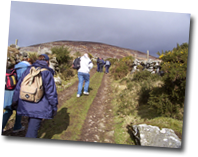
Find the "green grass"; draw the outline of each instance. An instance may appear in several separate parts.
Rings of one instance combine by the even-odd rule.
[[[58,93],[71,86],[78,80],[78,76],[76,74],[75,76],[71,78],[72,79],[65,81],[66,80],[62,80],[62,85],[56,85],[57,90],[57,94]]]
[[[86,116],[90,106],[92,103],[96,95],[101,84],[102,79],[104,74],[102,73],[95,73],[93,77],[91,78],[89,88],[89,92],[90,92],[89,96],[85,96],[83,95],[79,98],[76,97],[76,93],[73,94],[72,97],[59,108],[57,114],[54,119],[50,120],[46,120],[42,126],[41,127],[39,131],[38,137],[42,138],[53,139],[66,140],[70,140],[74,141],[78,140],[81,133],[81,129],[83,125],[86,118]]]
[[[134,145],[135,143],[130,136],[128,132],[127,126],[133,124],[133,125],[144,124],[150,125],[157,126],[161,129],[162,128],[168,128],[174,130],[177,135],[181,140],[182,136],[183,121],[171,118],[161,116],[157,114],[156,109],[153,108],[146,103],[145,102],[147,101],[139,101],[140,99],[140,87],[141,82],[133,82],[129,81],[129,83],[127,79],[122,79],[121,81],[117,80],[113,82],[112,88],[114,92],[115,96],[115,100],[112,101],[114,108],[114,114],[115,118],[114,120],[115,124],[114,129],[115,127],[115,132],[114,136],[116,145],[117,144],[129,144]],[[127,84],[127,89],[122,90],[124,89],[118,87],[122,84],[124,85]],[[143,96],[142,99],[144,99]]]

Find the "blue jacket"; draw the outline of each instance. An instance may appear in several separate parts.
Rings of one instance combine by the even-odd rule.
[[[54,73],[53,69],[49,68],[46,61],[38,60],[33,64],[31,65],[35,67],[35,68],[39,67],[49,69],[41,72],[42,80],[43,80],[44,94],[43,98],[37,103],[25,101],[20,99],[19,95],[20,93],[20,87],[21,83],[26,75],[29,74],[30,67],[22,74],[22,76],[17,84],[13,97],[13,102],[18,102],[17,114],[20,115],[37,118],[46,119],[51,119],[53,116],[53,111],[57,111],[58,100],[57,95],[56,87],[53,76],[55,74]]]
[[[104,66],[105,65],[105,61],[103,60],[102,59],[103,65]]]
[[[5,90],[4,95],[4,109],[8,109],[12,110],[11,106],[12,102],[13,95],[15,90]],[[17,79],[18,81],[21,77],[23,73],[30,65],[28,62],[24,61],[21,62],[17,63],[19,64],[16,64],[14,68],[16,69],[17,75]]]

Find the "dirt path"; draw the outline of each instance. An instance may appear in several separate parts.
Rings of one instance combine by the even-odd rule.
[[[92,104],[89,109],[86,119],[84,123],[79,141],[93,142],[110,143],[114,143],[114,139],[113,116],[113,112],[111,104],[111,96],[110,98],[111,93],[110,78],[109,74],[105,74],[102,81],[101,85],[95,98]]]
[[[59,103],[57,107],[60,108],[64,103],[66,101],[69,99],[70,99],[70,98],[73,94],[74,93],[76,92],[77,93],[78,86],[78,82],[77,80],[74,84],[62,91],[58,93],[58,103]],[[96,70],[96,68],[93,68],[90,72],[90,78],[95,74]]]

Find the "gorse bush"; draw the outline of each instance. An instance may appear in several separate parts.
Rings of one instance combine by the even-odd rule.
[[[187,68],[188,50],[188,45],[189,44],[185,43],[180,46],[177,43],[177,47],[170,51],[163,52],[159,57],[162,61],[161,65],[161,69],[164,73],[164,75],[162,78],[164,82],[164,85],[160,88],[154,90],[150,92],[150,96],[148,102],[148,104],[156,108],[159,113],[165,116],[168,116],[179,119],[183,118],[182,114],[184,106],[185,95],[186,77]]]
[[[136,71],[133,76],[133,79],[131,80],[135,81],[139,81],[148,80],[151,75],[151,73],[150,72],[145,70],[146,71]]]
[[[117,80],[122,78],[126,76],[132,69],[134,58],[132,56],[129,56],[121,58],[119,61],[112,60],[115,62],[113,62],[113,66],[111,68],[111,72],[114,78],[115,79]],[[111,60],[110,62],[112,63]]]
[[[70,52],[68,48],[66,47],[60,46],[62,47],[53,47],[51,50],[53,55],[55,55],[57,60],[59,64],[60,71],[60,75],[61,79],[66,80],[74,76],[75,75],[75,71],[71,68],[72,64],[72,59],[74,59],[70,56]],[[76,55],[79,55],[79,53],[76,53]]]

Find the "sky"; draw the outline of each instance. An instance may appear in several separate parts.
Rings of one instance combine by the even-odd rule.
[[[43,43],[62,40],[77,41],[86,41],[97,42],[134,50],[137,50],[146,53],[149,49],[150,54],[157,57],[157,52],[171,50],[176,47],[177,43],[181,44],[189,41],[190,21],[190,14],[186,13],[161,12],[155,11],[134,10],[130,9],[122,9],[98,7],[83,6],[40,3],[11,1],[9,30],[8,45],[14,44],[16,39],[18,39],[18,46],[23,47]]]

